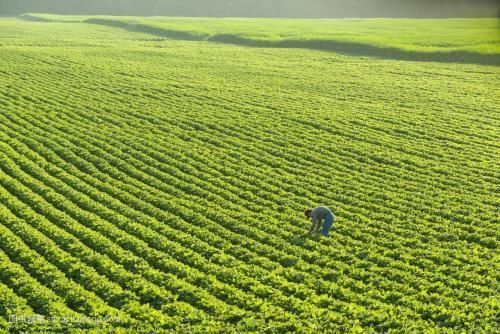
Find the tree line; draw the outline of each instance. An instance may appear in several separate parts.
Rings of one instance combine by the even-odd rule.
[[[0,15],[17,15],[29,12],[37,12],[61,14],[74,14],[91,15],[95,14],[118,15],[137,15],[141,16],[162,15],[168,16],[247,17],[285,17],[296,18],[347,17],[497,17],[500,13],[500,2],[493,0],[345,0],[43,0],[0,0]]]

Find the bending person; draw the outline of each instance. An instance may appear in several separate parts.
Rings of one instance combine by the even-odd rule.
[[[312,209],[311,208],[305,209],[304,213],[307,218],[312,220],[312,224],[309,233],[312,234],[318,234],[321,227],[321,234],[324,236],[328,236],[335,217],[334,213],[326,206],[319,206]]]

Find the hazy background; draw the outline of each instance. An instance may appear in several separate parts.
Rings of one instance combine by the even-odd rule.
[[[28,12],[36,12],[66,14],[93,14],[149,16],[154,15],[178,16],[255,17],[275,17],[306,18],[337,17],[498,17],[500,13],[500,0],[0,0],[0,15],[16,15]]]

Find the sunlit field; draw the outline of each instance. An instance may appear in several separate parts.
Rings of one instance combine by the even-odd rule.
[[[215,19],[61,16],[32,14],[23,18],[0,18],[0,329],[6,331],[106,332],[265,333],[419,333],[494,332],[498,325],[499,220],[498,211],[500,88],[500,41],[497,20],[323,20]],[[310,224],[304,217],[303,209],[326,204],[337,214],[329,237],[306,235]]]

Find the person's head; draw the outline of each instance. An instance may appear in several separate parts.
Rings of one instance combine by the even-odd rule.
[[[310,208],[306,208],[304,212],[305,215],[308,220],[311,216],[312,210]]]

